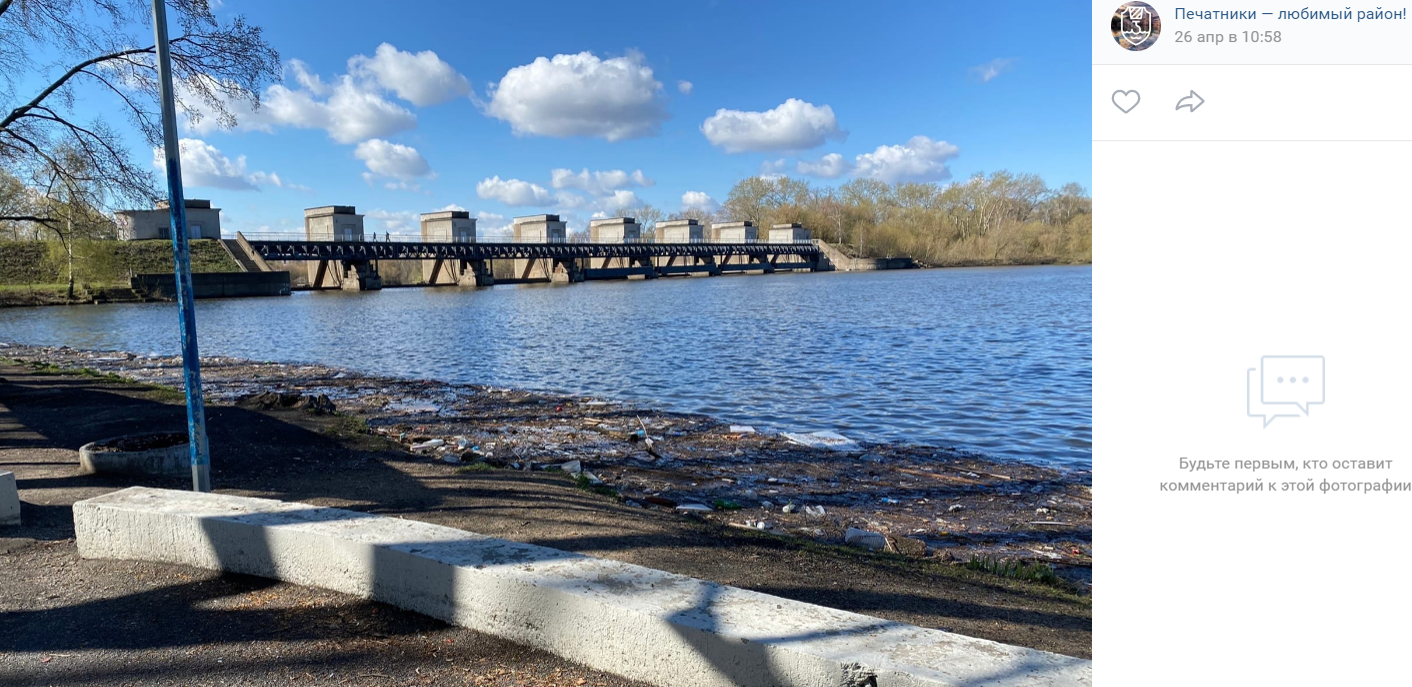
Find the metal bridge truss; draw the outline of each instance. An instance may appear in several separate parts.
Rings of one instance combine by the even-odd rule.
[[[370,241],[249,240],[250,248],[266,260],[290,261],[337,260],[362,262],[380,260],[428,260],[435,259],[472,261],[502,259],[548,259],[565,260],[603,258],[647,259],[673,257],[724,258],[743,255],[765,263],[778,256],[799,256],[808,262],[817,262],[820,249],[813,243],[683,244],[502,243],[375,242]]]

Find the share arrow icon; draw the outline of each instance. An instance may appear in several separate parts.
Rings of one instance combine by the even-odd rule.
[[[1184,107],[1188,108],[1190,112],[1194,112],[1205,102],[1193,89],[1188,96],[1181,98],[1174,109],[1179,110]]]

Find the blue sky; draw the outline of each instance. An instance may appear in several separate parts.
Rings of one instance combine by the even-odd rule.
[[[226,231],[297,230],[305,207],[350,203],[369,216],[368,231],[413,231],[415,214],[454,205],[482,215],[483,230],[500,226],[515,216],[559,211],[579,224],[624,202],[645,201],[669,213],[681,209],[685,193],[693,205],[723,201],[733,182],[752,174],[812,172],[811,184],[839,184],[855,177],[940,181],[1003,169],[1040,174],[1052,187],[1071,181],[1090,186],[1089,7],[1071,3],[595,2],[422,2],[226,0],[219,14],[241,13],[264,29],[285,63],[285,81],[234,131],[184,124],[184,163],[188,197],[210,198],[224,210]]]

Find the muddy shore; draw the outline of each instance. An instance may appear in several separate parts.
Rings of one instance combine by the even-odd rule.
[[[840,544],[850,528],[884,535],[887,550],[963,563],[973,560],[1043,562],[1085,592],[1091,583],[1091,473],[988,460],[983,456],[947,448],[920,445],[868,444],[811,435],[768,434],[701,415],[669,413],[616,401],[492,387],[379,377],[318,365],[286,364],[215,357],[202,359],[205,393],[210,401],[262,408],[315,404],[324,396],[338,412],[430,461],[463,465],[463,469],[567,470],[585,486],[616,496],[632,507],[688,511],[720,523]],[[0,357],[70,369],[85,368],[139,382],[181,388],[180,358],[9,344],[0,347]]]

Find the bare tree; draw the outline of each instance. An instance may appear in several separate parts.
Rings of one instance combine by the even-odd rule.
[[[90,203],[109,208],[118,203],[147,204],[158,198],[154,174],[142,161],[134,160],[105,120],[79,121],[73,107],[82,87],[109,91],[152,147],[161,144],[158,87],[149,3],[139,0],[0,0],[0,112],[7,113],[0,122],[0,168],[23,180],[53,177],[58,188],[91,188]],[[213,14],[210,0],[166,0],[178,34],[170,40],[173,75],[178,106],[192,122],[212,115],[222,127],[236,124],[235,110],[258,108],[260,87],[279,76],[279,54],[267,44],[259,27],[249,25],[241,15],[224,21]],[[43,63],[44,56],[56,54],[67,58],[58,64]],[[21,94],[16,90],[35,83],[43,85]]]
[[[0,221],[0,237],[9,240],[17,240],[34,237],[35,231],[34,226],[28,218],[36,215],[35,205],[37,200],[35,192],[20,179],[4,171],[0,171],[0,217],[6,218]]]
[[[763,222],[768,212],[772,210],[771,203],[774,186],[773,181],[757,176],[752,176],[741,180],[732,187],[723,206],[723,214],[730,219],[736,221],[750,221],[759,225]]]
[[[785,177],[748,177],[735,183],[720,214],[735,220],[752,220],[761,226],[774,222],[799,221],[840,245],[851,244],[853,254],[862,258],[904,254],[929,264],[997,264],[1047,262],[1090,262],[1092,201],[1083,187],[1071,183],[1057,190],[1049,189],[1039,176],[1002,171],[991,174],[978,174],[961,182],[947,184],[856,178],[836,187],[810,188],[808,184]]]
[[[672,220],[685,219],[693,219],[704,226],[719,221],[719,213],[715,211],[699,207],[686,207],[680,211],[672,214],[667,218]]]
[[[55,238],[64,252],[66,260],[67,285],[66,298],[73,301],[75,294],[78,244],[86,240],[114,238],[114,224],[99,209],[95,197],[102,185],[92,182],[80,182],[75,179],[88,179],[93,175],[85,168],[86,160],[81,152],[68,147],[61,147],[54,152],[54,162],[44,173],[42,195],[34,194],[29,207],[33,215],[17,218],[30,221]]]
[[[660,209],[646,203],[633,207],[625,207],[618,210],[619,216],[634,218],[640,227],[642,238],[649,240],[655,237],[655,226],[657,222],[663,219],[664,215]]]

